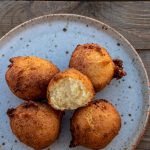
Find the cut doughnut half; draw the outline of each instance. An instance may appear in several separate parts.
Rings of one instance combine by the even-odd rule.
[[[82,106],[84,106],[90,102],[94,96],[95,94],[93,86],[91,82],[88,78],[88,77],[84,75],[78,71],[74,69],[70,68],[71,69],[68,69],[55,75],[50,82],[48,86],[47,93],[48,103],[54,108],[58,110],[63,110],[70,109],[72,110]]]

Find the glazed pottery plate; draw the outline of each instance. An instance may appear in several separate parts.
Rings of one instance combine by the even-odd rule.
[[[67,69],[70,58],[73,51],[78,44],[89,43],[96,43],[106,48],[112,57],[123,60],[124,64],[124,68],[128,75],[120,80],[113,79],[109,85],[100,92],[96,94],[95,98],[107,99],[109,101],[115,106],[121,115],[122,125],[120,132],[104,150],[129,150],[134,149],[143,134],[148,118],[149,107],[148,78],[142,62],[135,50],[127,40],[115,30],[103,23],[94,19],[82,16],[70,14],[56,14],[54,15],[49,15],[40,17],[26,22],[18,26],[6,34],[0,41],[0,107],[0,150],[30,150],[32,149],[22,143],[12,134],[9,123],[9,120],[6,114],[7,108],[14,107],[23,102],[23,101],[12,94],[7,85],[5,79],[5,73],[9,64],[9,58],[17,56],[26,56],[31,55],[50,60],[62,70]],[[58,140],[46,150],[69,150],[69,143],[71,139],[70,129],[69,125],[72,112],[67,110],[63,119],[61,133]],[[75,150],[86,150],[86,148],[80,147],[72,148]]]

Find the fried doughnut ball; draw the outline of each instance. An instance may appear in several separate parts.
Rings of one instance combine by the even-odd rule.
[[[73,115],[72,119],[71,120],[71,126],[72,140],[70,144],[70,147],[74,147],[79,145],[92,149],[101,149],[107,146],[113,139],[118,133],[121,127],[121,119],[119,114],[112,104],[109,103],[105,100],[98,100],[96,101],[95,101],[88,106],[81,108],[77,109]]]
[[[97,44],[84,44],[82,45],[78,45],[74,51],[70,60],[69,67],[75,68],[76,69],[80,71],[84,74],[87,75],[92,82],[94,87],[96,91],[99,91],[105,87],[112,79],[114,77],[118,79],[125,75],[125,72],[123,71],[123,67],[121,66],[117,66],[118,63],[114,63],[112,59],[106,50],[106,49],[101,47]],[[121,63],[119,64],[121,65]],[[115,73],[115,77],[114,75]]]
[[[47,147],[53,143],[58,137],[60,132],[60,125],[62,116],[62,112],[58,111],[57,111],[52,108],[47,104],[43,103],[37,103],[30,101],[31,102],[27,102],[20,105],[18,107],[14,109],[15,108],[8,109],[7,113],[10,119],[10,125],[13,133],[17,136],[20,141],[31,147],[32,147],[37,150],[40,150]]]
[[[47,96],[48,102],[53,108],[60,110],[71,109],[75,109],[82,106],[86,105],[87,103],[91,101],[95,93],[94,94],[94,89],[92,84],[88,77],[84,75],[78,71],[74,69],[70,68],[62,72],[60,72],[53,77],[48,86],[47,92]]]
[[[46,97],[47,87],[49,82],[54,75],[59,72],[59,69],[50,61],[44,60],[44,59],[32,56],[28,56],[24,57],[18,56],[20,57],[15,57],[10,59],[11,64],[10,64],[5,76],[7,83],[10,89],[15,95],[24,100],[38,100],[45,99]]]

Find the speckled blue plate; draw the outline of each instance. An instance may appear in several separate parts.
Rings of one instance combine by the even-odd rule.
[[[0,150],[30,150],[30,148],[19,141],[12,133],[9,124],[9,120],[6,114],[6,112],[9,107],[16,106],[23,102],[11,93],[5,81],[5,74],[9,62],[9,58],[16,56],[32,55],[51,60],[62,70],[68,67],[70,57],[77,44],[90,43],[97,43],[105,47],[113,58],[119,58],[123,60],[125,69],[127,73],[127,76],[120,80],[114,80],[102,91],[98,93],[95,98],[103,98],[108,100],[115,105],[121,116],[122,120],[122,126],[118,136],[104,149],[107,150],[129,150],[134,149],[143,133],[148,120],[149,110],[149,99],[148,78],[142,62],[140,58],[132,46],[125,38],[112,28],[97,20],[82,16],[70,14],[57,14],[53,15],[48,15],[33,19],[18,26],[6,34],[0,41],[0,107]],[[69,143],[71,139],[69,125],[69,121],[72,113],[68,111],[63,119],[62,127],[62,131],[58,140],[47,149],[56,150],[69,150]],[[86,150],[82,147],[78,147],[73,150]]]

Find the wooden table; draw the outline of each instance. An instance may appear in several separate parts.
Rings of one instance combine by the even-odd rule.
[[[0,1],[0,37],[2,36],[15,26],[25,21],[33,18],[39,16],[52,13],[71,13],[83,15],[98,19],[116,29],[128,39],[135,48],[141,57],[146,68],[150,78],[150,2],[146,1],[126,2],[82,2],[79,1],[75,2],[66,2],[60,1],[62,2],[36,1]],[[150,121],[147,129],[145,132],[144,136],[141,141],[136,150],[150,150]]]

